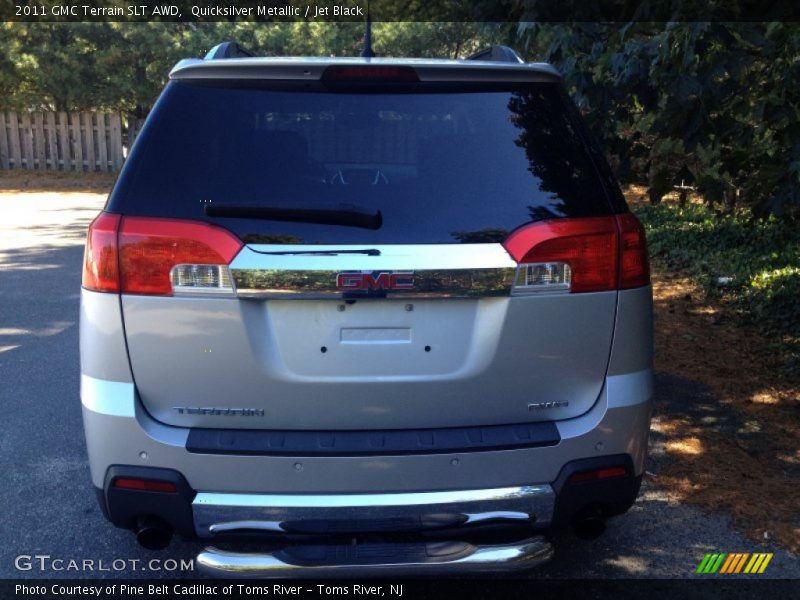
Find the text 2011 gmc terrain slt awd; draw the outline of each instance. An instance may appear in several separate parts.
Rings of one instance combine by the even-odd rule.
[[[610,171],[549,64],[524,64],[505,48],[472,60],[254,58],[230,43],[216,47],[205,59],[180,61],[147,120],[104,210],[89,227],[81,303],[81,396],[92,478],[105,514],[114,525],[136,531],[142,545],[163,548],[172,533],[214,541],[257,540],[256,551],[241,552],[208,547],[198,556],[199,565],[217,575],[287,576],[513,570],[537,565],[553,555],[546,533],[565,524],[598,533],[605,518],[628,510],[637,494],[644,467],[651,406],[652,313],[648,263],[642,227],[628,209]]]

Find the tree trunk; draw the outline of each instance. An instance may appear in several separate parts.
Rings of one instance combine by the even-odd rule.
[[[739,194],[739,188],[730,188],[725,190],[724,197],[724,202],[725,212],[728,214],[733,214],[737,201]]]

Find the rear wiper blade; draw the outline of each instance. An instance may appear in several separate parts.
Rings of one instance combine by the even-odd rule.
[[[335,249],[333,250],[311,250],[289,251],[266,251],[254,250],[260,254],[273,255],[300,255],[323,256],[336,256],[346,254],[359,254],[371,256],[380,256],[382,252],[378,249],[350,249],[346,250],[342,249]]]
[[[207,204],[204,209],[206,215],[211,217],[259,219],[276,221],[312,223],[361,228],[375,230],[380,229],[382,225],[382,215],[380,211],[373,213],[361,208],[349,206],[338,208],[295,208],[275,206],[235,205],[221,205]]]

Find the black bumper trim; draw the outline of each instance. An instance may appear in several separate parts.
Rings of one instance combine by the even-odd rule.
[[[551,528],[556,529],[570,525],[575,517],[588,509],[598,509],[605,518],[625,513],[633,504],[639,492],[642,476],[634,476],[633,461],[629,454],[621,454],[574,460],[564,465],[552,486],[556,494],[556,503]],[[627,470],[627,475],[605,480],[570,483],[569,478],[576,473],[618,466],[624,466]]]
[[[274,430],[191,429],[185,445],[190,453],[308,457],[412,455],[505,450],[557,445],[561,441],[558,429],[552,421],[526,424],[430,429],[348,431],[296,431]]]
[[[137,518],[146,515],[156,517],[167,523],[184,539],[189,539],[195,536],[193,515],[191,505],[196,493],[189,485],[181,473],[171,469],[118,465],[112,465],[107,471],[103,489],[97,491],[99,501],[105,517],[116,526],[121,528],[135,530]],[[114,481],[119,478],[138,478],[173,483],[178,491],[173,493],[133,490],[114,487]]]
[[[196,493],[179,472],[167,469],[114,465],[107,472],[103,489],[97,489],[98,500],[105,516],[117,527],[135,530],[138,516],[149,515],[162,519],[186,540],[196,537],[192,505]],[[556,496],[552,521],[532,528],[552,530],[567,526],[586,509],[600,509],[603,516],[608,517],[623,513],[635,502],[642,478],[633,474],[633,461],[629,455],[622,454],[575,460],[564,465],[557,479],[551,483]],[[489,523],[466,528],[457,526],[440,530],[420,531],[419,535],[426,539],[444,536],[449,539],[459,535],[502,535],[515,528],[506,524]],[[113,487],[114,480],[120,477],[140,478],[174,483],[178,493],[147,492]],[[573,473],[616,466],[626,466],[629,475],[606,480],[570,483],[569,478]]]

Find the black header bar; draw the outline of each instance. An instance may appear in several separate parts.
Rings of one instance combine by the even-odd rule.
[[[800,2],[792,0],[591,0],[369,0],[372,22],[412,21],[421,22],[586,22],[748,21],[755,22],[780,21],[800,22]],[[208,0],[204,1],[134,0],[0,0],[0,20],[27,22],[149,22],[154,21],[177,22],[245,21],[260,22],[364,22],[367,10],[367,0]]]

